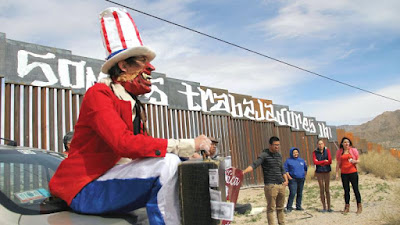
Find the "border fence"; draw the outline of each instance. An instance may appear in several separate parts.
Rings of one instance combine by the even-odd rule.
[[[152,136],[160,138],[193,138],[201,134],[216,137],[219,141],[219,155],[224,156],[232,155],[232,165],[242,170],[254,161],[263,149],[269,148],[268,139],[272,136],[278,136],[281,140],[281,152],[284,160],[289,157],[289,149],[294,146],[299,148],[301,157],[305,159],[308,165],[312,165],[312,153],[317,147],[318,138],[322,138],[334,157],[338,144],[343,136],[347,136],[353,140],[355,146],[363,152],[374,150],[383,151],[382,146],[367,141],[342,130],[311,117],[305,116],[300,112],[290,110],[288,106],[273,104],[271,100],[260,99],[250,96],[231,93],[226,90],[202,86],[198,83],[170,78],[163,74],[153,73],[152,92],[142,98],[148,117],[147,123]],[[78,118],[80,106],[85,92],[95,81],[105,76],[99,72],[103,61],[72,55],[71,51],[26,43],[7,39],[5,33],[0,33],[0,137],[14,140],[21,146],[40,148],[52,151],[63,152],[63,135],[72,130]],[[254,185],[263,183],[262,170],[257,168],[250,176],[245,176],[244,185]],[[400,152],[392,148],[391,153],[400,157]]]

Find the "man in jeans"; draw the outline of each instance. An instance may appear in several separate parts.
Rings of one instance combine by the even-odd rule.
[[[275,224],[274,217],[274,212],[276,209],[278,221],[278,224],[285,224],[284,217],[285,189],[288,184],[287,176],[283,166],[282,157],[280,153],[278,152],[280,148],[280,141],[278,137],[274,136],[270,138],[269,143],[270,144],[269,149],[265,149],[255,161],[243,171],[243,175],[244,174],[251,172],[259,166],[262,165],[264,177],[264,181],[265,187],[264,186],[265,195],[267,202],[267,217],[269,225]]]

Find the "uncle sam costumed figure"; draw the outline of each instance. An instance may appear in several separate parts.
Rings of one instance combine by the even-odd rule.
[[[202,149],[209,150],[211,142],[204,134],[192,139],[164,139],[151,137],[147,132],[144,108],[136,96],[151,92],[151,73],[155,68],[149,63],[157,56],[151,49],[143,45],[139,32],[132,18],[126,10],[118,8],[109,8],[100,13],[100,23],[103,42],[108,56],[101,69],[102,72],[109,75],[88,89],[83,99],[78,120],[74,128],[75,132],[71,143],[69,155],[60,165],[49,183],[51,193],[67,202],[74,212],[89,214],[98,214],[128,212],[145,206],[151,225],[160,224],[175,225],[180,224],[180,217],[177,184],[177,167],[180,162],[179,156],[188,157]]]

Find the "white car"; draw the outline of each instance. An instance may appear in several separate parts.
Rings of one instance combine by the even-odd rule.
[[[80,214],[72,212],[65,202],[50,195],[48,185],[51,178],[60,163],[65,158],[62,154],[51,151],[22,147],[0,145],[0,225],[13,225],[17,224],[24,225],[53,225],[57,224],[80,225],[103,225],[107,224],[120,225],[133,224],[142,225],[149,224],[145,208],[137,210],[128,214],[114,214],[97,216]]]

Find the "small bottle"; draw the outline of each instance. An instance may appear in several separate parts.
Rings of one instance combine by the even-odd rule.
[[[353,160],[354,159],[350,158],[347,160],[351,163]]]

